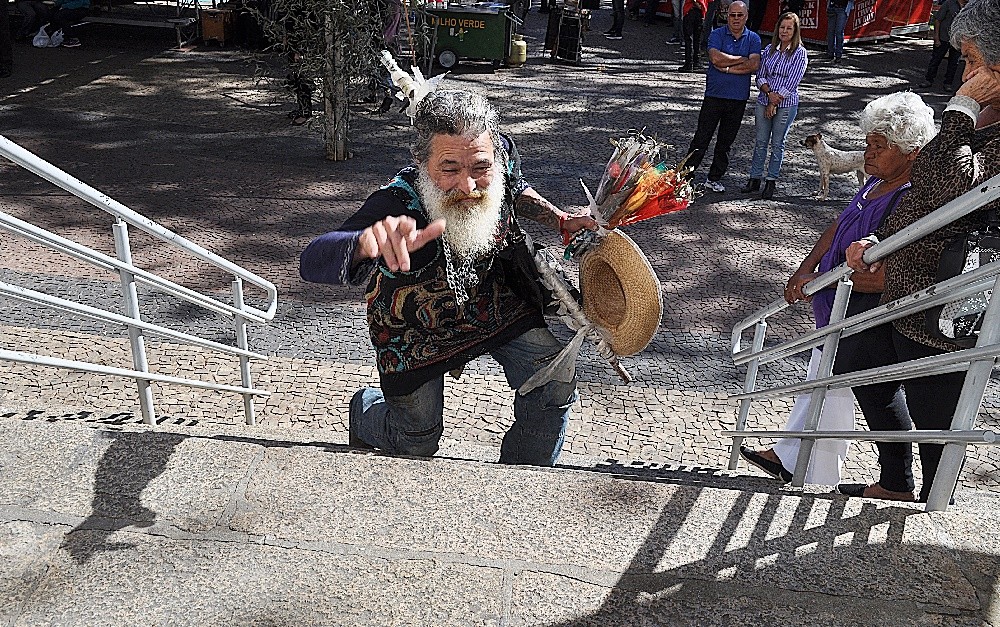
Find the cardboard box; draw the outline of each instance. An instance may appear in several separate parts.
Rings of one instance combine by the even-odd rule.
[[[232,37],[234,31],[233,27],[234,23],[234,11],[226,9],[205,9],[200,11],[200,18],[202,38],[206,43],[212,40],[218,41],[221,46],[225,45],[226,40]]]

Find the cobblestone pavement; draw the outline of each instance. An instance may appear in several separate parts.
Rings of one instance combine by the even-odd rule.
[[[251,348],[273,357],[255,368],[256,383],[273,391],[259,411],[263,425],[346,432],[346,402],[358,387],[376,381],[359,290],[306,284],[297,275],[297,255],[313,236],[335,227],[408,159],[409,123],[403,114],[372,115],[360,104],[353,119],[354,158],[344,164],[324,162],[317,130],[286,124],[291,101],[274,82],[256,80],[257,67],[238,51],[207,48],[186,52],[168,51],[169,42],[95,29],[78,50],[17,48],[17,65],[0,98],[2,134],[159,223],[277,283],[281,300],[274,324],[252,328]],[[625,361],[636,382],[622,386],[594,352],[586,348],[580,362],[581,398],[567,437],[566,452],[602,458],[722,468],[728,455],[717,431],[733,427],[736,406],[726,398],[741,389],[743,372],[726,355],[732,324],[777,297],[782,283],[854,191],[851,177],[834,177],[830,201],[813,200],[819,182],[810,155],[797,142],[817,129],[842,148],[862,147],[863,139],[853,123],[854,113],[872,98],[919,82],[930,44],[911,38],[851,48],[844,64],[832,65],[813,53],[775,201],[766,202],[739,195],[751,155],[752,116],[747,115],[733,151],[726,193],[705,195],[686,211],[630,227],[629,233],[647,253],[664,287],[665,309],[660,331],[646,352]],[[663,43],[672,34],[667,26],[628,22],[623,41],[609,42],[598,35],[609,25],[609,11],[595,13],[580,67],[553,63],[543,55],[544,20],[532,11],[525,22],[530,61],[522,68],[491,73],[487,63],[458,66],[448,84],[484,90],[502,110],[505,129],[518,139],[528,177],[543,194],[567,210],[584,206],[579,178],[595,185],[610,152],[609,138],[638,127],[673,143],[672,159],[683,157],[695,125],[705,77],[673,72],[682,60],[681,48]],[[135,411],[131,384],[38,368],[4,365],[0,367],[0,403],[14,414],[36,408],[57,415]],[[2,300],[2,345],[128,367],[127,337],[122,330]],[[0,164],[0,208],[109,253],[113,250],[109,218],[28,173],[8,163]],[[99,305],[120,301],[117,279],[21,239],[3,236],[0,280]],[[446,437],[494,448],[511,420],[510,393],[496,364],[480,358],[447,387]],[[135,262],[195,289],[224,293],[229,281],[149,237],[132,233]],[[186,389],[156,386],[157,409],[166,421],[238,422],[242,402]],[[235,382],[235,368],[212,355],[162,342],[150,342],[150,361],[155,371]],[[156,293],[146,293],[143,317],[231,342],[233,333],[219,319]],[[966,484],[1000,491],[1000,454],[991,446],[973,451],[964,473]],[[773,342],[811,328],[808,308],[797,307],[775,318],[770,331]],[[766,428],[782,424],[789,402],[757,404],[753,423]],[[849,463],[848,477],[865,481],[875,465],[871,446],[862,444]],[[769,384],[802,378],[804,359],[767,368],[760,376]],[[996,386],[988,393],[982,424],[995,428]],[[532,225],[526,227],[540,240],[555,246],[556,238]],[[926,99],[940,113],[947,95],[933,92]]]

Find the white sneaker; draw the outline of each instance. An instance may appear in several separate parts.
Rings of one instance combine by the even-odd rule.
[[[716,193],[725,193],[725,187],[718,181],[707,180],[703,183],[703,187],[706,189]]]

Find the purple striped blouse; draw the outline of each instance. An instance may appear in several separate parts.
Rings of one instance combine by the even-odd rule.
[[[766,84],[770,89],[785,97],[777,107],[787,107],[799,104],[798,86],[804,75],[807,65],[807,54],[805,48],[800,45],[791,56],[774,48],[770,44],[762,51],[760,67],[757,74],[757,87]],[[762,105],[768,104],[768,98],[762,91],[758,96],[757,102]]]

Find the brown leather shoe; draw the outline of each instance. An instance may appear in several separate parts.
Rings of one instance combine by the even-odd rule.
[[[863,484],[842,484],[838,485],[838,491],[848,496],[907,502],[915,502],[916,498],[913,492],[904,492],[890,491],[883,488],[877,483],[869,485]]]

